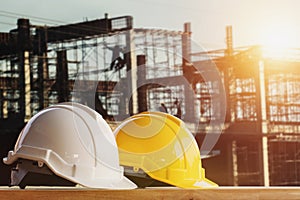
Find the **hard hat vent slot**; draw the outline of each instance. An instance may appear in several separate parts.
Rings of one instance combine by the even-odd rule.
[[[44,163],[42,161],[38,161],[38,167],[41,167],[39,168],[43,167]]]

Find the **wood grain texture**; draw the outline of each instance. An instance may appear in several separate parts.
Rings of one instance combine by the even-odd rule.
[[[110,199],[121,199],[125,200],[140,199],[146,200],[155,199],[167,200],[165,199],[180,200],[197,200],[195,199],[204,200],[300,200],[300,187],[286,187],[274,188],[252,187],[221,187],[214,189],[191,190],[174,188],[153,188],[129,190],[101,190],[95,189],[73,188],[40,188],[31,188],[23,190],[15,188],[0,188],[0,200],[36,200],[34,199],[43,200],[87,200]]]

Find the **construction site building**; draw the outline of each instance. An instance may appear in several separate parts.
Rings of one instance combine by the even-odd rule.
[[[185,23],[183,31],[155,29],[134,28],[132,16],[106,18],[71,24],[55,26],[42,26],[31,24],[29,19],[18,19],[17,28],[0,34],[0,156],[5,157],[8,151],[12,149],[18,135],[28,120],[42,109],[60,102],[70,101],[82,103],[96,110],[114,127],[127,117],[145,111],[158,111],[162,103],[170,114],[177,116],[184,120],[196,139],[200,148],[207,177],[220,185],[239,186],[243,185],[270,186],[300,186],[300,76],[298,72],[300,64],[300,51],[296,49],[275,50],[259,46],[233,48],[232,27],[226,27],[226,49],[206,51],[198,44],[192,41],[191,24]],[[1,164],[0,185],[7,185],[10,174],[8,167]]]

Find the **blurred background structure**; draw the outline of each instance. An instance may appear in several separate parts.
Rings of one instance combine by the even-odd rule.
[[[159,110],[159,106],[163,103],[170,114],[176,115],[188,123],[200,147],[213,120],[221,123],[215,125],[222,129],[222,134],[211,152],[203,162],[207,177],[220,185],[300,186],[300,81],[300,51],[296,49],[271,49],[261,46],[233,47],[232,27],[226,27],[226,49],[214,50],[207,52],[202,49],[196,48],[191,39],[191,25],[186,23],[182,31],[174,31],[158,29],[134,29],[133,18],[129,16],[106,18],[58,26],[40,26],[31,24],[29,19],[18,19],[17,28],[0,34],[0,156],[5,157],[8,150],[12,149],[17,137],[27,121],[35,114],[44,108],[57,103],[67,101],[81,102],[95,109],[113,126],[128,116],[147,110]],[[7,185],[9,176],[9,168],[0,163],[0,185]],[[218,69],[219,80],[202,75],[214,68]],[[227,100],[220,101],[222,94]]]

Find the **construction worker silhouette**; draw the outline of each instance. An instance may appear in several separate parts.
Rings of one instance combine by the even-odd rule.
[[[180,119],[181,119],[182,113],[181,107],[181,103],[179,102],[177,98],[176,99],[174,103],[174,106],[176,106],[177,111],[175,115],[174,116]]]
[[[124,59],[119,55],[124,53],[124,48],[120,47],[117,43],[114,47],[110,47],[107,45],[108,44],[104,42],[104,46],[108,49],[112,51],[112,59],[109,70],[113,70],[115,69],[116,71],[124,67],[125,63],[125,59]]]
[[[161,103],[161,107],[160,105],[159,110],[161,112],[169,113],[168,112],[167,108],[164,103]]]

